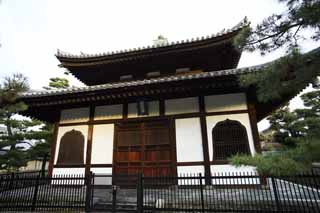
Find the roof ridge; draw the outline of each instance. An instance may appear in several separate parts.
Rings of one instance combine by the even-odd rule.
[[[223,36],[228,34],[239,30],[245,27],[250,25],[250,23],[247,18],[246,15],[240,22],[231,28],[227,29],[228,30],[223,29],[216,33],[209,35],[180,40],[172,42],[169,42],[165,44],[151,45],[133,48],[128,49],[116,50],[109,52],[102,52],[93,54],[87,53],[80,51],[80,54],[74,54],[64,51],[57,49],[57,53],[55,55],[56,57],[75,58],[91,58],[98,57],[107,56],[126,53],[143,50],[176,45],[179,44],[183,44],[193,42],[201,41],[218,37]]]

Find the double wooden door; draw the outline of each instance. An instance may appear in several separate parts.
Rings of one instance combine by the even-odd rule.
[[[115,174],[134,175],[132,174],[142,173],[146,176],[158,176],[171,175],[175,170],[174,166],[175,153],[172,136],[172,129],[169,120],[159,120],[161,121],[137,122],[116,123],[115,140],[113,171]]]

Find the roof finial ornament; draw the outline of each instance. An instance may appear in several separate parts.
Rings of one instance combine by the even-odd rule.
[[[160,46],[167,45],[169,43],[167,38],[166,38],[162,35],[160,35],[156,38],[158,39],[153,40],[153,44],[156,46]]]

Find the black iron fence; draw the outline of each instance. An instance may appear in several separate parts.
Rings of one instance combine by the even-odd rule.
[[[184,175],[177,177],[140,177],[138,187],[138,212],[145,212],[160,211],[187,212],[191,211],[196,212],[255,212],[261,211],[266,212],[320,212],[320,176],[313,174],[303,174],[289,177],[283,176],[279,177],[269,176],[259,176],[255,174],[242,173],[214,174],[210,178],[200,175]]]
[[[90,187],[86,187],[92,185],[87,183],[91,181],[89,179],[79,175],[69,175],[65,176],[61,175],[57,175],[53,177],[43,176],[41,172],[36,175],[24,174],[14,175],[9,178],[4,178],[0,179],[0,211],[37,211],[42,212],[50,210],[62,211],[63,210],[84,210],[90,199]]]
[[[176,177],[144,177],[140,175],[90,175],[86,177],[79,175],[64,175],[49,177],[40,173],[11,175],[0,177],[0,211],[36,211],[40,212],[51,211],[86,211],[103,210],[113,212],[162,212],[260,212],[320,212],[320,173],[313,173],[290,176],[260,176],[256,174],[242,173],[223,173],[205,177],[201,174],[183,175]]]
[[[45,177],[47,174],[47,172],[45,171],[26,171],[25,172],[21,172],[1,173],[0,176],[0,191],[7,190],[11,190],[13,186],[13,184],[16,189],[18,188],[22,188],[26,186],[26,185],[24,184],[28,184],[27,186],[30,186],[36,184],[36,181],[31,181],[27,182],[23,181],[18,182],[14,181],[17,179],[21,180],[22,179],[28,178],[35,179],[39,176],[41,177]]]

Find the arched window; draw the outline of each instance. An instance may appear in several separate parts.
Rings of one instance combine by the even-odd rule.
[[[83,134],[79,131],[73,130],[70,131],[65,133],[62,137],[60,141],[60,145],[59,150],[57,164],[84,164],[84,138]]]
[[[238,153],[241,154],[248,154],[250,153],[247,133],[245,128],[240,122],[233,120],[226,119],[225,121],[218,122],[212,130],[213,153],[213,160],[227,160],[227,158]]]

